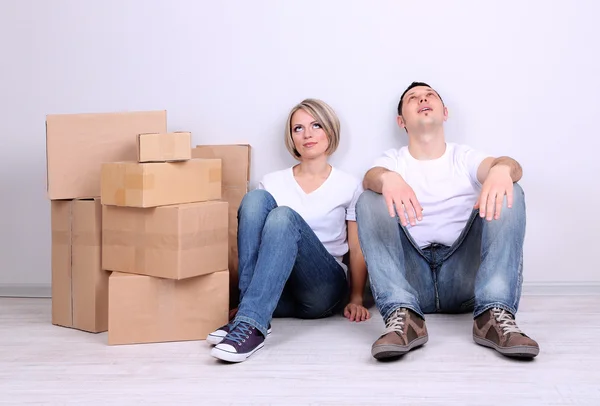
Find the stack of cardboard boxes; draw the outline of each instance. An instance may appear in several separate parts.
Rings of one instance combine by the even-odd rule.
[[[191,134],[186,132],[167,133],[165,111],[58,115],[47,116],[48,194],[51,200],[52,244],[52,323],[95,333],[108,331],[108,344],[125,344],[204,339],[208,333],[226,322],[230,282],[228,266],[237,241],[231,239],[231,215],[238,199],[227,196],[228,185],[222,177],[231,173],[225,163],[231,161],[231,150],[240,146],[219,146],[226,158],[192,156]],[[247,164],[241,172],[247,180],[249,147],[245,146]],[[241,188],[247,191],[247,182]]]

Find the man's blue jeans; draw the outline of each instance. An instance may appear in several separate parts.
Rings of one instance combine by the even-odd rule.
[[[267,329],[272,317],[320,318],[327,317],[340,310],[348,293],[348,284],[344,270],[332,255],[325,248],[313,231],[297,212],[286,206],[278,207],[274,198],[264,190],[254,190],[245,195],[238,211],[238,238],[240,302],[234,323],[246,322],[257,328],[266,337]]]
[[[455,313],[474,311],[474,317],[493,307],[505,309],[515,315],[518,309],[522,284],[523,250],[526,222],[526,208],[523,190],[518,184],[514,184],[513,206],[509,210],[505,197],[499,219],[490,221],[480,218],[478,210],[474,210],[461,235],[452,246],[434,245],[421,249],[415,244],[408,231],[399,222],[398,217],[390,217],[382,195],[366,190],[359,198],[356,209],[360,243],[366,260],[371,288],[378,309],[385,320],[397,307],[405,307],[421,315],[438,312]]]

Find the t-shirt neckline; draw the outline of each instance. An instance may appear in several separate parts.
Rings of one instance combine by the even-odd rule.
[[[329,165],[331,166],[331,170],[328,176],[320,186],[316,189],[309,193],[306,193],[296,180],[293,172],[293,168],[297,165],[295,165],[289,168],[288,172],[292,182],[293,182],[295,186],[302,195],[306,196],[310,196],[314,194],[323,188],[329,182],[332,177],[335,170],[336,170],[334,166],[330,164]]]

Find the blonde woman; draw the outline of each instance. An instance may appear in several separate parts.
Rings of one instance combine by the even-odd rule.
[[[238,212],[238,235],[240,303],[234,320],[210,334],[206,340],[215,345],[210,354],[219,359],[230,362],[244,361],[264,346],[265,339],[271,331],[271,317],[293,317],[307,319],[328,317],[342,310],[348,298],[347,269],[341,258],[349,252],[352,289],[344,314],[349,320],[362,321],[371,317],[361,301],[366,279],[366,266],[359,246],[355,214],[355,204],[362,191],[361,181],[329,164],[328,159],[338,147],[340,134],[340,122],[334,111],[324,101],[307,99],[295,106],[289,113],[285,134],[285,146],[299,163],[289,168],[268,174],[261,180],[257,189],[245,195]]]

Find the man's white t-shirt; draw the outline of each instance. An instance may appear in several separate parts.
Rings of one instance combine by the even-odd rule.
[[[383,167],[400,174],[412,189],[423,209],[423,221],[417,221],[415,227],[408,224],[407,228],[411,236],[418,246],[423,248],[435,243],[450,246],[457,240],[471,215],[481,190],[481,185],[477,178],[477,170],[482,161],[488,156],[467,146],[453,143],[446,143],[446,150],[440,158],[432,160],[418,160],[413,157],[406,146],[399,149],[392,149],[387,151],[375,161],[374,167]]]
[[[341,263],[342,257],[348,252],[347,229],[346,220],[356,221],[355,204],[363,190],[361,181],[357,178],[338,169],[333,166],[329,176],[319,188],[309,194],[305,193],[295,179],[292,167],[286,169],[267,174],[259,183],[258,188],[268,191],[274,198],[278,206],[285,206],[289,207],[298,213],[310,227],[327,250],[342,266],[347,271],[346,266]]]

